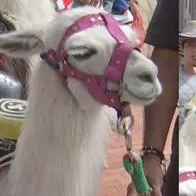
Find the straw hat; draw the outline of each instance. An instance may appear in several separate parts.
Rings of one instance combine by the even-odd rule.
[[[190,21],[187,25],[182,31],[183,32],[179,33],[179,52],[180,56],[183,56],[183,46],[186,41],[187,40],[196,39],[196,20],[191,20],[193,21]]]
[[[179,35],[180,35],[181,38],[196,38],[196,20],[193,20],[188,23],[188,24]]]

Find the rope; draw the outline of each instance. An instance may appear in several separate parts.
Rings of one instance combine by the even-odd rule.
[[[150,196],[152,189],[149,185],[144,172],[143,162],[141,156],[136,153],[132,151],[132,141],[131,130],[125,130],[125,141],[127,150],[127,154],[124,155],[123,160],[123,164],[124,168],[130,175],[132,179],[132,183],[134,186],[137,192],[138,193],[143,195],[144,196]],[[128,195],[129,193],[129,185],[128,187]]]
[[[132,114],[131,108],[129,103],[125,102],[121,104],[121,115],[120,119],[122,119],[121,123],[123,123],[123,127],[125,139],[125,144],[127,153],[124,155],[123,159],[123,163],[124,169],[128,172],[132,179],[132,183],[130,184],[134,185],[135,188],[137,192],[141,195],[146,196],[150,196],[152,189],[149,185],[144,172],[143,163],[141,156],[132,150],[132,134],[134,123],[134,118]],[[123,121],[123,119],[127,119],[125,118],[130,118],[130,122]],[[129,194],[129,185],[127,189],[128,190],[127,194]],[[126,124],[129,123],[131,124]],[[119,123],[118,126],[119,128]]]

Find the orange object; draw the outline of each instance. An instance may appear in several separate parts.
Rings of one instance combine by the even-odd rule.
[[[143,46],[146,34],[145,28],[144,27],[144,23],[141,15],[139,10],[137,6],[137,4],[133,3],[131,6],[133,10],[130,11],[132,12],[134,19],[132,23],[131,22],[132,28],[134,28],[136,30],[139,36],[139,38],[141,42],[140,46],[138,47],[142,47]]]

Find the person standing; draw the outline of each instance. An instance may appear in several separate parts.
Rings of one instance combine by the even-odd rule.
[[[173,196],[178,195],[178,118],[176,121],[173,133],[172,146],[172,152],[169,166],[166,175],[163,174],[161,163],[164,156],[163,152],[171,122],[173,118],[177,106],[178,96],[178,80],[179,66],[178,43],[178,0],[158,0],[156,9],[148,28],[145,42],[155,47],[151,58],[157,66],[159,72],[158,76],[163,87],[163,92],[157,99],[155,103],[145,108],[144,130],[143,153],[144,153],[143,158],[144,167],[146,176],[153,190],[152,196]]]

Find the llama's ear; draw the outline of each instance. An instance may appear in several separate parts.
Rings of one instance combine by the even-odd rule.
[[[196,104],[196,93],[194,93],[192,99],[193,104],[194,103],[195,106]]]
[[[32,55],[36,53],[42,52],[44,49],[44,43],[41,38],[40,33],[41,32],[24,31],[20,31],[22,32],[14,32],[6,34],[0,35],[0,53],[4,53],[6,55],[13,57],[25,58]]]

